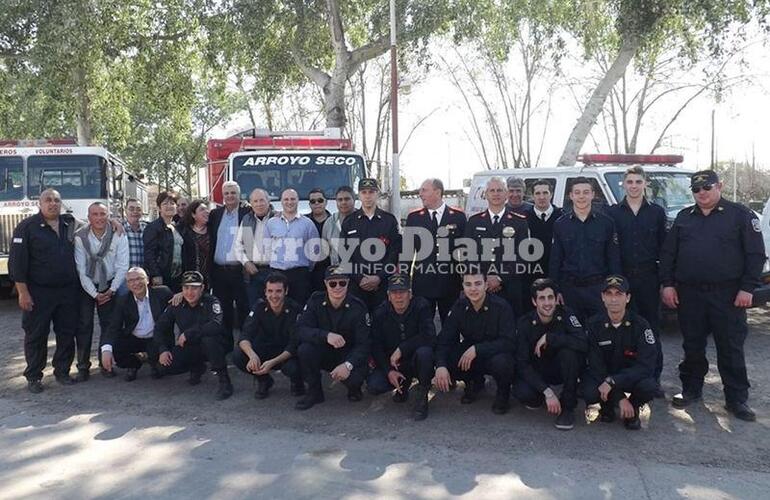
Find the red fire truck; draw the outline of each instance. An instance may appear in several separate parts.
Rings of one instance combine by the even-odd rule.
[[[257,187],[267,191],[272,201],[279,200],[283,189],[292,188],[297,191],[300,201],[300,214],[308,211],[308,192],[314,188],[321,188],[328,199],[333,199],[337,188],[346,184],[356,189],[359,179],[365,176],[366,162],[361,154],[354,151],[351,140],[341,137],[339,129],[327,129],[320,132],[266,131],[252,130],[222,139],[210,139],[207,144],[206,188],[212,201],[222,204],[222,184],[228,180],[234,180],[241,186],[241,198],[247,199],[250,192]],[[330,204],[330,212],[336,208]]]

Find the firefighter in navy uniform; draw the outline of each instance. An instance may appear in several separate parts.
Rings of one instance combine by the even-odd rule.
[[[443,323],[448,312],[459,296],[461,289],[460,276],[457,270],[457,261],[454,253],[456,245],[455,240],[465,234],[466,217],[463,211],[447,206],[442,199],[444,188],[440,179],[429,179],[424,181],[419,191],[424,207],[410,212],[406,219],[405,236],[410,228],[423,228],[430,232],[431,238],[432,250],[429,256],[419,261],[415,260],[412,275],[412,293],[417,297],[423,297],[429,302],[433,311],[437,309]],[[415,236],[415,252],[420,253],[422,240]],[[412,264],[412,255],[405,255],[408,264]],[[443,250],[440,241],[446,244]]]
[[[607,213],[614,221],[619,243],[623,276],[629,280],[632,298],[631,307],[649,322],[656,336],[656,344],[658,351],[655,374],[658,386],[656,397],[665,397],[659,382],[663,364],[663,354],[660,339],[660,292],[658,266],[660,251],[666,236],[666,212],[661,206],[650,202],[644,197],[647,180],[644,170],[638,165],[627,169],[624,175],[623,185],[626,194],[621,202],[608,208]]]
[[[62,201],[59,193],[51,188],[40,193],[38,213],[20,222],[14,230],[8,263],[10,277],[16,284],[19,305],[22,310],[22,326],[24,330],[24,353],[27,366],[24,372],[30,393],[39,393],[43,391],[42,379],[47,357],[47,342],[52,322],[56,338],[56,348],[52,361],[55,379],[61,384],[68,386],[76,382],[69,374],[75,351],[74,337],[78,319],[77,299],[80,293],[80,284],[74,258],[74,234],[79,224],[70,214],[61,214]]]
[[[505,414],[509,408],[510,388],[514,373],[515,325],[512,309],[506,301],[498,296],[487,292],[487,281],[485,275],[479,271],[477,265],[471,265],[463,276],[463,296],[454,304],[438,336],[435,355],[437,368],[434,380],[437,388],[444,392],[448,391],[454,380],[459,379],[465,381],[465,390],[461,400],[462,404],[474,403],[485,384],[485,375],[490,374],[495,380],[498,390],[491,410],[497,414]]]
[[[376,179],[365,178],[360,180],[358,185],[361,207],[346,218],[342,224],[340,236],[349,252],[353,248],[349,263],[342,262],[344,269],[351,272],[352,281],[350,291],[364,302],[370,312],[386,299],[387,275],[395,271],[398,264],[398,258],[401,248],[401,239],[398,222],[394,215],[381,209],[377,205],[379,187]],[[381,259],[369,260],[361,254],[361,247],[369,239],[378,239],[384,244],[385,252]],[[346,264],[353,264],[350,270]]]
[[[753,421],[757,418],[752,409],[747,405],[749,384],[745,362],[744,344],[747,333],[746,309],[752,305],[752,292],[760,283],[759,279],[765,259],[765,251],[759,220],[748,208],[720,197],[722,185],[716,173],[709,170],[694,173],[691,179],[691,187],[696,204],[679,212],[665,240],[661,256],[662,299],[666,306],[677,309],[683,340],[684,359],[679,365],[682,392],[673,397],[672,404],[681,409],[701,398],[704,377],[708,371],[708,362],[705,352],[708,334],[713,334],[717,355],[717,363],[724,390],[726,409],[742,420]]]
[[[655,336],[648,322],[627,306],[631,299],[628,280],[619,275],[611,275],[606,278],[601,296],[606,310],[588,320],[587,329],[589,342],[588,369],[582,379],[584,399],[587,405],[601,403],[600,420],[604,422],[614,421],[616,407],[628,430],[637,430],[641,428],[639,408],[653,399],[657,386],[654,375],[657,352]]]
[[[291,395],[300,396],[305,393],[296,355],[297,348],[296,327],[297,318],[302,309],[299,304],[287,296],[289,283],[287,277],[279,272],[271,272],[265,279],[264,298],[259,298],[244,322],[238,342],[238,348],[233,352],[232,359],[234,365],[244,372],[253,376],[257,382],[256,399],[264,399],[268,397],[270,388],[274,385],[274,380],[270,374],[271,370],[278,369],[291,380]]]
[[[562,303],[571,308],[582,322],[594,315],[602,312],[601,291],[605,277],[610,274],[619,274],[621,270],[619,247],[613,221],[608,216],[592,208],[592,202],[594,198],[594,187],[586,177],[577,177],[569,188],[569,196],[572,203],[572,210],[561,217],[553,225],[553,242],[550,256],[549,277],[556,282],[560,289]]]
[[[371,394],[379,394],[396,389],[393,401],[399,403],[407,402],[413,378],[417,378],[419,383],[415,391],[415,403],[413,415],[416,421],[426,419],[428,412],[428,396],[434,372],[433,349],[436,336],[434,321],[435,310],[423,297],[412,297],[410,277],[406,274],[400,273],[389,276],[388,301],[379,306],[372,315],[371,346],[375,367],[367,379],[367,387]]]
[[[500,178],[494,177],[487,182],[485,193],[489,208],[470,217],[466,226],[466,237],[474,239],[477,244],[477,255],[471,257],[470,263],[480,263],[482,272],[487,276],[488,291],[504,298],[511,306],[515,316],[518,317],[523,311],[522,289],[526,274],[518,271],[517,264],[527,264],[517,256],[521,241],[528,237],[528,228],[526,216],[511,211],[506,205],[506,183]],[[489,259],[483,250],[483,241],[496,245]]]
[[[182,276],[182,287],[183,301],[178,305],[170,305],[155,323],[154,338],[158,345],[159,359],[162,375],[189,372],[189,385],[199,385],[208,360],[212,371],[218,374],[219,383],[216,400],[228,399],[234,391],[229,377],[225,356],[229,341],[223,322],[222,308],[217,298],[204,292],[204,278],[198,271],[187,271]]]
[[[352,402],[360,401],[363,397],[361,387],[365,379],[370,349],[370,340],[369,336],[371,323],[366,305],[359,299],[348,292],[350,277],[340,266],[329,266],[325,273],[325,292],[313,292],[297,322],[297,335],[300,343],[297,351],[303,379],[307,386],[307,395],[294,406],[299,410],[305,410],[325,400],[321,382],[321,369],[328,370],[333,381],[343,383],[348,389],[347,399]]]
[[[534,281],[531,287],[531,299],[535,309],[519,319],[517,326],[516,369],[518,377],[513,386],[514,396],[530,409],[539,408],[545,401],[548,413],[556,415],[555,428],[562,430],[571,430],[574,426],[574,412],[577,405],[578,387],[578,378],[585,364],[585,359],[588,348],[587,338],[581,323],[571,311],[557,304],[557,287],[551,279],[539,279]],[[550,385],[563,385],[561,394],[557,395]]]

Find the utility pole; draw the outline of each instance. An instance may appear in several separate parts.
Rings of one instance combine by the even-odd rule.
[[[712,109],[711,118],[711,160],[710,167],[713,171],[716,167],[716,152],[715,129],[715,109]]]
[[[391,211],[399,221],[401,220],[400,203],[400,177],[399,154],[398,131],[398,88],[397,55],[396,0],[390,0],[390,24],[391,46],[390,50],[391,66],[391,105],[392,137],[392,155],[391,178],[391,201],[390,205]]]

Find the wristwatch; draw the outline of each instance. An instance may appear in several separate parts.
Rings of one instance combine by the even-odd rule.
[[[606,383],[612,387],[614,387],[615,383],[615,381],[613,377],[611,376],[607,376],[605,379],[605,383]]]
[[[350,371],[354,370],[353,369],[353,364],[348,361],[345,361],[344,364],[346,368]]]

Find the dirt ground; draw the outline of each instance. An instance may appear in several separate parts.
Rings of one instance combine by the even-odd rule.
[[[328,388],[326,402],[304,413],[293,410],[294,399],[288,393],[288,381],[280,375],[269,399],[254,401],[252,380],[230,367],[236,394],[225,402],[215,402],[216,377],[208,373],[199,387],[188,387],[185,375],[152,380],[145,366],[135,382],[127,383],[120,377],[105,380],[93,368],[91,381],[64,388],[54,382],[49,365],[46,371],[44,394],[30,395],[21,374],[24,366],[20,316],[14,300],[0,301],[0,336],[0,399],[32,420],[50,415],[98,414],[101,418],[119,418],[137,422],[165,421],[191,426],[222,426],[233,431],[233,440],[241,432],[286,432],[359,442],[363,446],[380,447],[382,442],[417,446],[437,460],[447,459],[448,454],[469,452],[501,454],[515,461],[535,457],[542,459],[563,459],[612,464],[695,466],[749,473],[770,473],[770,310],[760,309],[750,311],[750,332],[746,345],[748,369],[752,387],[749,401],[759,417],[757,423],[746,423],[733,418],[724,410],[720,381],[714,362],[706,381],[703,403],[686,410],[672,409],[669,400],[656,400],[643,415],[643,429],[638,432],[625,431],[621,425],[588,422],[596,413],[590,410],[570,433],[554,430],[553,419],[541,411],[529,411],[517,403],[507,415],[497,416],[490,411],[494,389],[473,405],[459,405],[461,390],[433,397],[429,419],[417,424],[408,419],[408,408],[391,402],[389,396],[374,397],[367,395],[361,403],[348,403],[343,386]],[[676,366],[682,351],[676,325],[669,321],[662,339],[665,353],[663,384],[668,398],[679,389]],[[485,467],[504,470],[508,465],[489,463]],[[709,360],[717,359],[710,345]]]

